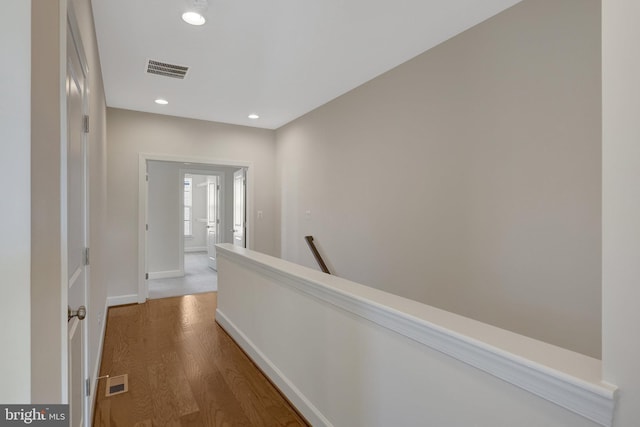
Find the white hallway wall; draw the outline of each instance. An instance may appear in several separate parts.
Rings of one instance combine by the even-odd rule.
[[[3,194],[12,201],[11,208],[2,209],[0,256],[0,269],[3,279],[0,302],[0,317],[4,326],[0,338],[7,344],[0,354],[2,385],[0,399],[2,403],[61,402],[64,398],[61,393],[65,379],[62,375],[63,355],[60,346],[67,333],[65,308],[61,299],[60,266],[59,175],[60,119],[60,89],[64,83],[64,77],[56,71],[64,55],[58,42],[64,37],[65,2],[48,0],[12,0],[0,3],[0,56],[3,64],[13,64],[0,70],[0,85],[3,96],[0,102],[0,129],[2,140],[0,170]],[[92,368],[97,360],[101,328],[99,316],[103,311],[106,298],[106,284],[104,280],[103,247],[106,201],[106,151],[104,94],[89,0],[72,0],[83,42],[91,75],[89,86],[91,97],[89,108],[92,119],[89,158],[91,170],[90,207],[93,214],[90,228],[93,259],[90,273],[91,287],[88,304],[90,311],[86,321],[89,334],[89,362]],[[50,59],[44,66],[39,61]]]
[[[640,424],[640,340],[637,333],[640,320],[640,125],[638,119],[640,112],[640,51],[636,48],[640,35],[640,2],[633,0],[603,0],[603,233],[603,349],[604,379],[620,387],[618,407],[614,423],[615,427],[634,427]]]
[[[596,0],[527,0],[277,130],[282,218],[282,257],[315,268],[302,236],[312,233],[337,275],[599,358],[601,350],[601,219],[600,2]]]
[[[471,320],[364,286],[257,253],[236,253],[232,245],[220,249],[218,302],[216,319],[269,376],[313,426],[490,427],[597,427],[596,423],[562,407],[563,403],[588,415],[607,419],[611,412],[591,409],[604,409],[594,400],[582,400],[586,397],[570,386],[560,391],[544,380],[545,374],[519,375],[524,366],[535,366],[538,362],[569,375],[576,373],[597,389],[604,392],[592,378],[598,377],[598,362],[592,359]],[[514,384],[540,391],[550,402]],[[486,359],[493,344],[503,350]],[[399,313],[412,313],[409,317],[396,317]],[[485,344],[472,350],[473,342]]]
[[[150,161],[148,165],[149,182],[148,193],[149,206],[148,213],[149,232],[148,237],[148,263],[149,273],[174,272],[180,269],[180,241],[183,237],[180,221],[180,214],[183,193],[180,178],[180,171],[206,171],[224,174],[224,198],[225,218],[232,218],[233,208],[233,171],[237,169],[233,167],[208,167],[204,165],[186,165],[176,162]],[[194,212],[194,231],[201,235],[196,238],[184,238],[185,248],[189,247],[188,242],[195,241],[193,246],[206,247],[205,232],[206,224],[196,221],[198,217],[206,217],[206,187],[194,188],[194,210],[199,207],[199,213]],[[226,229],[220,231],[224,242],[231,242],[232,236],[230,219],[226,223]]]
[[[64,236],[61,230],[61,182],[62,166],[60,160],[62,153],[60,141],[67,139],[62,127],[65,104],[61,97],[65,79],[64,71],[66,64],[65,50],[61,49],[61,33],[66,34],[65,5],[63,1],[32,1],[32,100],[32,130],[31,147],[32,183],[31,188],[32,210],[32,256],[31,271],[32,345],[32,398],[34,402],[62,401],[62,390],[60,384],[65,374],[62,368],[65,347],[63,337],[68,335],[59,318],[65,296],[63,289],[67,286],[51,278],[62,277],[63,254],[62,247]]]
[[[106,296],[104,241],[106,220],[106,107],[90,0],[57,1],[33,0],[32,5],[32,96],[34,100],[32,111],[31,163],[32,167],[32,229],[31,298],[32,320],[32,401],[46,403],[60,402],[64,400],[62,383],[66,382],[64,351],[66,347],[67,328],[66,315],[66,280],[63,284],[51,278],[61,277],[61,263],[63,259],[60,223],[61,215],[60,180],[61,175],[60,140],[66,141],[66,135],[60,125],[65,119],[64,89],[66,62],[66,43],[66,6],[73,7],[81,37],[89,71],[88,82],[89,102],[87,106],[91,121],[91,128],[87,138],[89,177],[89,202],[90,221],[88,228],[91,257],[85,326],[88,330],[88,375],[94,384],[100,353],[100,342],[104,324]]]
[[[137,294],[138,268],[138,159],[140,153],[148,153],[233,162],[252,162],[254,178],[254,212],[248,212],[248,219],[253,222],[254,238],[253,249],[269,254],[277,255],[279,248],[276,240],[279,233],[279,223],[276,211],[275,154],[275,132],[260,129],[109,108],[107,112],[108,154],[108,221],[109,237],[108,241],[109,259],[109,296],[125,296]],[[256,210],[263,210],[263,218],[257,219]]]
[[[179,241],[182,237],[179,226],[181,195],[182,187],[179,180],[179,170],[177,166],[168,162],[148,162],[147,170],[149,178],[148,191],[148,217],[149,231],[147,235],[148,271],[153,279],[152,273],[179,273],[180,267]]]
[[[2,142],[0,149],[0,189],[5,198],[12,201],[12,207],[0,209],[0,273],[3,282],[0,288],[0,320],[4,326],[0,330],[0,339],[5,344],[0,355],[0,373],[3,385],[0,389],[0,401],[4,403],[17,403],[28,402],[31,397],[30,375],[31,363],[30,256],[31,213],[30,200],[30,172],[31,104],[30,100],[31,50],[31,4],[22,0],[10,0],[0,3],[0,59],[3,64],[12,64],[12,67],[0,67],[0,91],[3,95],[0,99],[0,138]]]

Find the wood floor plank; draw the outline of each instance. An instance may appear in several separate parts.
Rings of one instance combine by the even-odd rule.
[[[218,368],[218,361],[215,353],[208,354],[203,351],[203,347],[199,346],[196,335],[191,332],[185,335],[192,338],[186,340],[180,356],[188,378],[201,410],[201,416],[205,424],[219,426],[226,425],[251,426],[250,421],[245,415],[241,405],[230,390]]]
[[[140,310],[135,310],[136,306],[121,306],[122,310],[110,310],[108,319],[107,330],[103,350],[103,355],[100,375],[107,375],[115,376],[128,373],[130,392],[105,399],[106,379],[101,379],[98,385],[97,396],[98,403],[102,400],[113,406],[110,415],[110,422],[113,427],[124,426],[130,426],[141,420],[151,418],[151,409],[140,401],[140,397],[149,395],[148,381],[141,379],[141,372],[144,372],[145,360],[139,356],[145,352],[138,338],[136,330],[140,323]]]
[[[175,351],[162,355],[164,366],[167,372],[167,378],[168,384],[174,395],[175,406],[180,417],[200,410],[193,395],[181,362],[178,357]]]
[[[235,397],[228,388],[219,372],[206,375],[204,379],[205,387],[205,391],[202,396],[202,413],[207,425],[216,426],[237,426],[250,427],[251,423],[243,411],[241,406]]]
[[[200,411],[185,415],[180,418],[180,427],[200,427],[205,425],[200,412]]]
[[[94,423],[96,427],[111,427],[110,420],[110,402],[106,401],[102,406],[101,404],[100,410],[96,412],[96,417]]]
[[[100,375],[129,374],[129,392],[105,398],[104,379],[100,381],[96,399],[94,426],[129,427],[255,426],[307,426],[304,421],[242,351],[215,321],[217,293],[209,293],[149,301],[144,304],[116,307],[109,309]]]
[[[166,377],[167,372],[164,365],[160,363],[152,364],[147,367],[151,393],[151,399],[153,407],[153,425],[174,426],[179,424],[180,415],[177,410],[175,399],[175,395],[170,388]]]

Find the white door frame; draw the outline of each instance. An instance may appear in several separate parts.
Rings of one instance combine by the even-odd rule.
[[[233,161],[201,157],[175,155],[167,154],[139,153],[138,212],[138,303],[144,303],[148,297],[148,282],[146,278],[147,268],[147,232],[146,228],[147,220],[148,197],[147,176],[147,161],[163,161],[170,162],[199,164],[215,166],[225,166],[242,168],[246,168],[247,194],[247,204],[246,209],[248,213],[253,211],[254,190],[253,162],[243,161]],[[246,244],[247,248],[253,248],[254,232],[252,221],[247,220],[246,227]]]
[[[67,146],[68,140],[66,84],[67,66],[67,27],[70,21],[69,14],[74,14],[72,4],[67,4],[66,0],[61,0],[60,15],[59,19],[60,27],[60,71],[60,125],[60,199],[60,284],[61,288],[60,313],[65,313],[68,306],[68,260],[67,223],[68,219],[67,182],[67,157],[68,153]],[[69,404],[69,379],[68,328],[68,321],[63,314],[60,318],[61,341],[61,391],[62,403]]]
[[[226,207],[224,185],[225,187],[224,175],[214,176],[215,181],[211,180],[212,176],[207,176],[205,188],[206,190],[206,218],[205,241],[207,256],[207,266],[217,272],[217,252],[215,246],[221,242],[221,230],[225,230],[226,224],[225,220],[226,216],[225,209]],[[214,229],[214,237],[213,248],[210,241],[211,227]],[[215,218],[211,216],[212,208],[212,204],[215,204]],[[212,186],[215,184],[212,193]]]
[[[247,211],[247,170],[242,168],[234,172],[233,177],[233,216],[232,220],[233,228],[233,244],[236,245],[236,236],[237,232],[236,228],[237,224],[236,221],[237,193],[236,182],[239,176],[242,180],[242,222],[241,226],[242,236],[242,247],[247,247]]]

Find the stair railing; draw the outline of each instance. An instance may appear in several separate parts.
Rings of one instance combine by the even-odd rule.
[[[331,274],[327,266],[315,245],[313,236],[305,236],[305,239],[317,262],[319,266],[324,273]]]

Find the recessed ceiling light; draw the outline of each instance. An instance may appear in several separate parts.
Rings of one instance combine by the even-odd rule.
[[[186,12],[182,14],[182,19],[187,23],[195,26],[199,26],[205,24],[206,21],[203,15],[197,12],[189,11],[191,12]]]
[[[161,105],[167,105],[168,103],[168,101],[164,99],[159,98],[155,100],[155,103]]]
[[[254,113],[252,115],[251,113],[248,117],[248,118],[253,119],[258,119],[259,117],[260,116]]]

